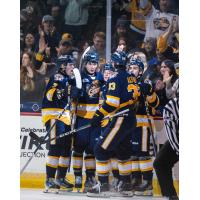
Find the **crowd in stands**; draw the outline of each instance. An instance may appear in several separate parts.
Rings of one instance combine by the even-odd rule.
[[[20,101],[22,104],[28,102],[36,102],[41,103],[43,93],[49,78],[57,69],[57,58],[66,54],[70,54],[75,58],[77,67],[82,69],[82,59],[84,54],[89,51],[96,51],[100,57],[100,62],[98,70],[101,71],[103,66],[106,62],[106,0],[96,1],[98,0],[20,0],[20,23],[20,94],[21,92]],[[142,60],[145,66],[145,72],[144,77],[152,81],[154,88],[160,99],[160,105],[156,112],[157,116],[161,114],[163,106],[171,99],[178,90],[179,50],[179,25],[178,20],[179,0],[112,0],[112,36],[111,45],[112,53],[118,49],[125,51],[129,59],[134,57]]]

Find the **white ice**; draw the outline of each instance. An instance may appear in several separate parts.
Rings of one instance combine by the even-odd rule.
[[[103,198],[93,198],[81,195],[82,196],[78,195],[80,196],[74,194],[72,195],[63,194],[43,193],[43,191],[39,189],[21,189],[20,192],[20,200],[69,200],[67,199],[72,200],[130,200],[128,199],[135,200],[166,200],[166,198],[158,197],[135,197],[137,196],[131,197],[121,197]]]

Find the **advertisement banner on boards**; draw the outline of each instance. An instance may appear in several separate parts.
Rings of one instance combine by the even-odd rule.
[[[34,151],[37,147],[38,143],[32,139],[30,138],[29,133],[31,131],[35,133],[39,136],[45,136],[46,134],[46,130],[44,126],[43,127],[42,119],[40,113],[34,114],[26,113],[22,113],[20,119],[20,126],[21,130],[20,139],[20,146],[21,150],[20,155],[20,160],[21,168],[22,168],[29,158],[31,156],[32,156]],[[46,144],[42,144],[40,148],[34,156],[34,157],[26,169],[25,172],[34,173],[45,173],[45,165],[48,149],[48,145]],[[166,137],[163,120],[161,118],[157,118],[154,120],[155,124],[156,138],[156,142],[158,146],[158,151],[161,147],[163,143],[164,144],[167,139]],[[179,179],[178,172],[178,164],[176,164],[174,170],[174,177],[175,179]]]

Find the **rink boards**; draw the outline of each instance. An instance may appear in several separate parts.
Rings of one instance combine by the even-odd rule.
[[[21,150],[20,155],[20,164],[22,168],[26,162],[33,153],[36,148],[36,143],[28,135],[31,130],[40,136],[44,136],[46,133],[45,128],[42,123],[40,113],[21,113],[20,122],[21,131],[20,138],[20,146]],[[48,148],[44,143],[34,157],[20,178],[20,188],[43,188],[44,184],[45,176],[45,165]],[[154,118],[155,126],[156,137],[156,141],[158,148],[166,141],[166,137],[163,125],[163,122],[161,118]],[[177,192],[179,189],[178,163],[174,168],[174,181]],[[154,195],[160,195],[160,190],[155,174],[154,175],[153,185],[154,187]],[[73,175],[72,166],[70,172],[67,178],[68,178],[72,183],[74,179]]]

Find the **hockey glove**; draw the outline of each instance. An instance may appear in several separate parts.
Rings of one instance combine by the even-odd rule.
[[[140,87],[142,94],[146,96],[146,95],[151,96],[153,93],[153,89],[152,85],[150,81],[145,81],[145,82],[140,84]]]
[[[80,97],[81,89],[79,89],[75,86],[71,86],[70,97],[74,100],[76,100]]]
[[[92,127],[96,127],[101,125],[101,122],[104,117],[102,113],[98,110],[95,112],[95,114],[92,119],[91,121],[91,125]]]

